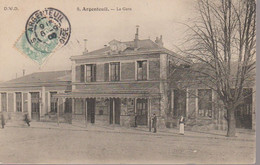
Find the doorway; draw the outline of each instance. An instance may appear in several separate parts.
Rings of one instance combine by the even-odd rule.
[[[87,108],[87,121],[91,123],[95,123],[95,105],[96,101],[95,98],[88,98],[87,100],[86,98]]]
[[[147,99],[137,99],[136,108],[137,117],[136,120],[137,125],[147,125],[148,112],[147,103]]]
[[[120,120],[121,108],[121,100],[118,98],[111,98],[110,101],[110,124],[113,124],[113,115],[114,117],[113,112],[113,103],[114,101],[115,115],[115,124],[120,124]]]

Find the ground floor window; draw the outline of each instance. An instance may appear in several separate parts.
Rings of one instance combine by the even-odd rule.
[[[75,99],[75,110],[74,114],[78,115],[82,115],[83,114],[84,106],[84,99]]]
[[[6,112],[7,110],[7,94],[5,93],[1,93],[1,108],[2,112]]]
[[[65,103],[65,113],[72,113],[72,99],[68,98],[66,98]]]
[[[21,92],[17,92],[16,95],[16,111],[18,112],[22,112],[22,93]]]
[[[50,92],[51,108],[51,112],[57,113],[57,98],[52,97],[56,94],[58,93],[56,92]]]
[[[245,88],[247,89],[243,89],[243,103],[242,103],[237,107],[235,112],[236,122],[236,127],[239,128],[243,128],[252,129],[252,104],[253,104],[252,100],[252,95],[253,91],[252,88]]]
[[[199,116],[205,116],[212,117],[212,90],[210,89],[198,89],[198,110]]]
[[[174,90],[174,102],[173,100],[174,104],[173,102],[174,106],[172,107],[174,107],[173,112],[173,116],[177,117],[182,116],[186,116],[186,90]]]

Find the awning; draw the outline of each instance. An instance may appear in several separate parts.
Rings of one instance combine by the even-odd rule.
[[[140,92],[126,92],[108,93],[100,93],[82,92],[70,92],[68,93],[59,93],[52,96],[55,98],[159,98],[161,97],[160,93],[156,93]]]

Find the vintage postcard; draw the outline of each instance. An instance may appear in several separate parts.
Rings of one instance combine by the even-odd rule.
[[[79,164],[246,164],[256,163],[256,0],[115,0],[11,0],[0,0],[0,118],[1,122],[0,135],[0,163],[36,164],[40,163]]]

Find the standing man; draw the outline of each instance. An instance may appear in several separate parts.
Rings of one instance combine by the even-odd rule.
[[[1,121],[2,129],[4,129],[5,124],[5,120],[4,113],[3,111],[1,114]]]
[[[157,118],[156,114],[153,114],[152,121],[152,125],[154,129],[153,133],[156,133],[157,131],[157,127],[156,129],[157,125]]]
[[[134,127],[137,127],[137,113],[135,113],[135,123]]]
[[[28,113],[25,114],[25,119],[24,120],[28,126],[29,128],[30,124],[30,121]]]

